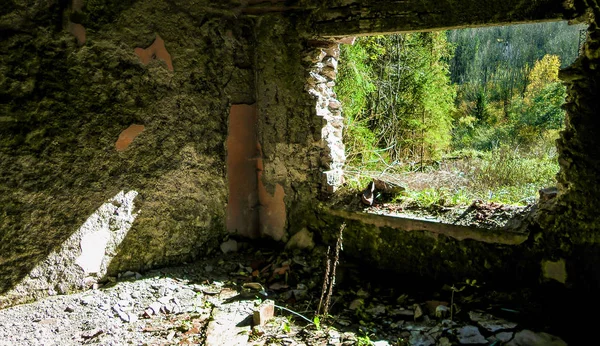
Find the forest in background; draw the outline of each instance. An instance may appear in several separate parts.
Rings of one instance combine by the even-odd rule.
[[[586,27],[582,25],[569,26],[566,22],[545,23],[365,37],[358,38],[355,45],[343,45],[336,91],[342,103],[346,124],[344,136],[348,157],[346,175],[352,185],[361,186],[367,179],[376,178],[397,182],[409,188],[404,198],[424,205],[469,203],[474,198],[513,204],[530,203],[540,188],[554,185],[558,168],[555,141],[563,125],[565,114],[561,108],[567,91],[558,78],[559,69],[569,66],[578,56],[580,47],[585,39]]]

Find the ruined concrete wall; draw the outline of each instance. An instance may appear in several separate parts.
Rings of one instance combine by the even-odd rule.
[[[261,229],[260,233],[271,237],[276,240],[286,241],[288,236],[305,227],[309,222],[306,215],[314,215],[315,202],[322,188],[321,181],[322,167],[320,159],[323,148],[321,132],[325,124],[322,118],[316,117],[315,101],[304,89],[308,74],[309,62],[303,60],[312,50],[300,36],[291,22],[280,16],[269,15],[259,18],[256,30],[256,95],[258,111],[258,139],[260,144],[261,162],[262,167],[259,174],[259,189]]]
[[[325,192],[332,193],[344,183],[343,170],[346,158],[342,132],[344,126],[341,107],[341,103],[333,89],[335,85],[340,48],[338,43],[325,41],[309,41],[309,44],[315,49],[304,59],[311,63],[306,88],[307,92],[314,98],[316,115],[322,118],[325,125],[321,132],[322,144],[323,148],[321,158],[321,164],[323,168],[322,186]]]
[[[343,220],[349,222],[345,239],[346,254],[373,267],[392,269],[399,273],[418,273],[432,277],[444,277],[455,280],[469,278],[503,280],[504,273],[509,278],[534,283],[556,280],[569,287],[584,288],[588,294],[600,289],[600,275],[597,269],[600,245],[600,217],[597,211],[600,204],[600,145],[597,134],[600,124],[598,113],[598,70],[600,34],[596,21],[600,13],[597,5],[581,1],[565,2],[526,2],[518,0],[492,4],[468,1],[454,4],[450,1],[434,6],[425,2],[411,2],[386,6],[385,2],[373,1],[369,3],[345,2],[329,2],[313,15],[313,32],[325,36],[338,36],[384,32],[422,30],[540,20],[556,18],[573,18],[582,16],[591,23],[588,41],[585,46],[584,53],[572,67],[560,73],[568,88],[566,127],[558,143],[560,165],[558,197],[540,205],[529,227],[527,240],[519,245],[485,244],[477,241],[450,239],[423,231],[406,232],[331,216],[325,209],[317,215],[314,229],[331,242]]]
[[[252,40],[252,21],[237,18],[224,10],[214,11],[185,0],[159,1],[125,1],[91,0],[70,4],[55,0],[32,1],[27,4],[11,0],[0,8],[0,208],[0,294],[12,293],[12,300],[0,300],[0,306],[28,298],[69,291],[93,283],[102,273],[89,272],[98,265],[77,266],[84,236],[92,231],[107,244],[105,256],[112,258],[111,264],[100,264],[109,275],[125,270],[137,270],[189,260],[212,249],[225,232],[225,206],[227,202],[227,188],[225,171],[227,120],[230,104],[255,103]],[[133,198],[123,210],[118,196],[120,191]],[[124,238],[108,236],[106,232],[121,233],[127,228]],[[28,274],[36,267],[34,277]]]
[[[559,157],[560,171],[558,175],[558,197],[542,205],[538,218],[538,222],[541,230],[535,239],[538,246],[554,249],[552,253],[553,260],[566,258],[566,268],[569,282],[575,286],[584,288],[590,292],[596,292],[600,287],[600,273],[597,268],[600,261],[600,215],[598,211],[600,204],[600,139],[598,135],[600,131],[600,109],[598,104],[600,75],[598,68],[600,60],[600,29],[596,20],[600,17],[600,8],[596,5],[590,8],[590,25],[587,41],[579,58],[570,68],[560,72],[560,78],[567,84],[568,96],[564,107],[567,113],[565,128],[557,142]]]

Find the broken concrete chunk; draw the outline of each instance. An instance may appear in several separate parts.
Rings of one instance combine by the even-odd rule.
[[[221,251],[225,254],[229,253],[230,252],[237,252],[238,250],[238,245],[236,240],[230,239],[230,240],[223,242],[220,246]]]
[[[459,329],[457,335],[458,339],[461,344],[485,344],[488,342],[480,333],[478,328],[474,326],[466,326]]]
[[[433,337],[429,335],[424,334],[420,334],[422,333],[418,331],[412,331],[410,336],[409,343],[410,345],[429,346],[435,345],[435,341]]]
[[[530,330],[523,330],[517,333],[516,333],[514,337],[510,342],[505,345],[510,346],[566,346],[567,344],[561,339],[555,336],[545,333],[536,333]]]
[[[414,320],[416,320],[423,316],[424,314],[422,309],[419,304],[414,304]]]
[[[449,308],[446,306],[442,305],[438,305],[435,310],[435,316],[436,318],[443,319],[449,316]]]
[[[364,300],[359,298],[354,300],[350,303],[349,308],[351,310],[355,310],[364,305]]]
[[[274,317],[274,302],[271,300],[265,300],[259,305],[253,313],[253,321],[254,325],[263,326],[266,321]]]
[[[566,265],[564,259],[561,259],[557,261],[549,261],[547,260],[542,262],[542,270],[544,278],[548,279],[555,280],[561,283],[566,283],[567,277]]]
[[[314,248],[315,244],[313,238],[313,233],[309,231],[305,228],[304,228],[292,236],[286,245],[286,248],[291,249],[306,249],[310,250],[310,249]]]
[[[477,323],[478,325],[492,333],[502,330],[507,330],[514,329],[517,325],[517,323],[507,321],[486,313],[478,312],[474,311],[470,311],[469,316],[472,321]]]

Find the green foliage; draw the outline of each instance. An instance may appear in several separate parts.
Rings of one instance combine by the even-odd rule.
[[[342,61],[336,91],[343,104],[347,130],[345,134],[349,165],[363,169],[373,168],[389,162],[440,157],[450,142],[451,115],[454,111],[455,89],[449,83],[448,66],[451,50],[444,33],[418,33],[400,35],[378,36],[358,39],[354,45],[342,47]]]
[[[313,324],[314,324],[317,330],[321,330],[321,324],[319,316],[315,316],[313,320]]]
[[[368,98],[376,89],[373,83],[373,74],[370,62],[380,50],[373,43],[373,38],[360,38],[355,45],[343,45],[341,51],[341,58],[343,62],[339,68],[336,89],[340,100],[344,106],[344,115],[347,129],[344,133],[344,141],[346,146],[347,160],[357,166],[365,168],[378,159],[373,154],[377,141],[374,134],[369,127],[367,110]]]
[[[336,91],[343,104],[346,127],[344,138],[347,149],[347,176],[354,187],[364,187],[367,179],[384,170],[389,174],[404,174],[418,170],[423,174],[440,169],[432,165],[452,153],[466,165],[455,185],[419,184],[404,196],[419,206],[467,204],[474,198],[516,204],[537,195],[537,189],[554,184],[558,166],[554,141],[564,123],[565,113],[562,108],[567,90],[558,79],[559,68],[569,65],[578,55],[579,33],[585,26],[569,26],[561,22],[428,33],[418,33],[360,38],[354,46],[343,46],[338,85]]]
[[[365,336],[358,336],[357,341],[357,346],[372,346],[373,344],[368,335],[363,335]]]

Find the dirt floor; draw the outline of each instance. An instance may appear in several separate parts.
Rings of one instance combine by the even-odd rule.
[[[526,290],[515,294],[491,291],[475,281],[438,286],[398,277],[386,280],[384,285],[362,278],[352,265],[341,263],[337,272],[340,283],[333,290],[328,317],[314,318],[322,295],[325,252],[320,246],[310,251],[280,252],[253,249],[247,243],[236,243],[238,251],[211,257],[188,265],[140,273],[126,272],[95,289],[72,295],[53,296],[34,303],[0,310],[0,345],[181,345],[510,345],[567,345],[560,338],[544,333],[548,328],[542,323],[533,323],[519,303],[530,299]]]

